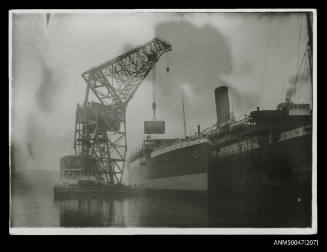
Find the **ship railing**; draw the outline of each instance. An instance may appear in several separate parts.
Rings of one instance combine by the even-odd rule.
[[[249,118],[245,118],[234,122],[230,124],[230,128],[231,127],[244,124],[245,125],[250,125],[250,123]]]
[[[217,125],[216,123],[200,131],[200,137],[198,132],[194,132],[193,134],[187,138],[191,140],[205,137],[210,133],[217,130]]]

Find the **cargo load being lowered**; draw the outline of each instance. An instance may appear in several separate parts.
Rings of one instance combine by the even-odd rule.
[[[214,97],[216,102],[217,122],[214,126],[195,135],[177,139],[146,139],[140,148],[133,152],[129,159],[127,170],[128,184],[137,188],[143,188],[160,191],[187,192],[198,192],[208,195],[209,220],[212,225],[217,227],[309,227],[311,223],[312,182],[312,112],[310,104],[293,102],[289,99],[278,105],[275,110],[259,110],[253,111],[243,119],[237,121],[230,112],[228,90],[227,86],[223,85],[215,89]],[[308,62],[311,70],[312,59],[311,46],[306,54],[309,58]],[[309,78],[312,80],[312,71]]]
[[[210,141],[207,140],[205,133],[200,131],[200,127],[198,124],[198,132],[190,136],[186,135],[184,103],[182,99],[183,113],[184,138],[162,139],[153,139],[148,135],[140,147],[136,151],[132,153],[128,161],[127,172],[127,184],[132,187],[146,189],[149,191],[155,191],[193,194],[206,196],[207,191],[207,169],[211,147]],[[149,131],[145,131],[144,134],[149,134]],[[144,125],[147,126],[148,122]]]
[[[83,73],[82,76],[87,85],[84,103],[77,106],[74,143],[75,155],[63,157],[60,162],[61,175],[64,182],[70,184],[95,184],[108,185],[121,184],[125,163],[127,149],[126,132],[126,110],[129,102],[145,78],[157,62],[163,53],[171,51],[171,45],[159,38],[155,38],[147,43],[131,50],[118,57],[106,62]]]

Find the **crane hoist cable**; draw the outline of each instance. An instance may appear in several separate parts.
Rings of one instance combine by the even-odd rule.
[[[152,105],[153,115],[153,119],[155,122],[156,118],[156,82],[155,84],[156,80],[156,68],[154,65],[153,69],[153,73],[152,88],[153,86],[152,90],[153,90],[152,96],[153,100]]]
[[[152,95],[153,101],[152,103],[153,117],[154,122],[156,119],[156,111],[157,107],[156,100],[156,66],[154,66],[152,72],[152,91],[153,91]],[[167,61],[166,70],[167,74],[168,74],[170,70],[169,63],[169,56],[167,53]]]

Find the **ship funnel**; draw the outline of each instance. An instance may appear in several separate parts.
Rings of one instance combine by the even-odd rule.
[[[229,102],[228,89],[226,86],[221,86],[215,89],[216,114],[217,112],[217,125],[219,126],[220,124],[225,122],[229,120],[230,116]]]

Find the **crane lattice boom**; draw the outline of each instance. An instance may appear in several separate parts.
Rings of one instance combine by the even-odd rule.
[[[75,154],[83,163],[84,177],[96,177],[96,181],[105,183],[118,184],[122,182],[122,176],[126,158],[127,145],[126,136],[126,107],[141,83],[157,62],[163,53],[172,50],[171,45],[158,38],[154,38],[153,40],[103,64],[86,71],[81,75],[87,84],[87,89],[84,104],[77,107],[76,115],[75,138],[74,142]],[[98,100],[94,101],[89,101],[89,90],[92,90]]]
[[[154,38],[153,40],[142,46],[136,48],[124,54],[101,65],[93,68],[83,73],[82,76],[88,85],[88,86],[95,94],[101,103],[108,105],[109,104],[122,105],[127,106],[127,104],[142,82],[164,52],[171,51],[171,45],[158,38]]]

